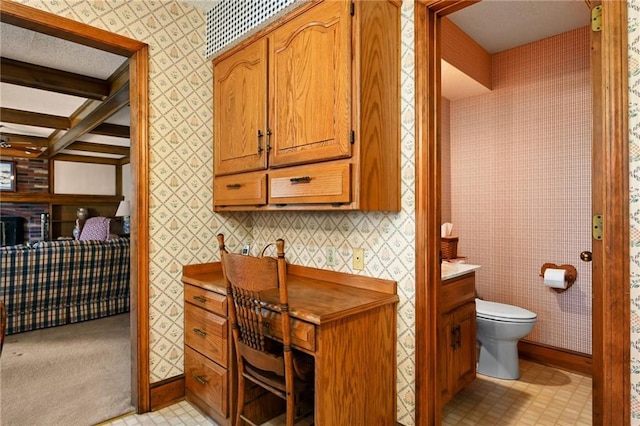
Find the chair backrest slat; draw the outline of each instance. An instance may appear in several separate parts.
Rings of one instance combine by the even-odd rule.
[[[288,312],[288,300],[286,284],[286,265],[284,257],[284,241],[279,239],[276,245],[278,252],[283,258],[276,259],[266,256],[256,257],[228,252],[224,246],[224,239],[223,235],[218,235],[222,266],[227,285],[229,316],[232,327],[236,327],[239,342],[254,349],[264,352],[268,352],[267,341],[264,331],[264,318],[262,312],[264,304],[261,293],[268,290],[278,289],[279,303],[282,312],[280,316],[284,347],[290,347],[290,320]]]

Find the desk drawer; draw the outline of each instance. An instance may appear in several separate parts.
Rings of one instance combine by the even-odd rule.
[[[315,351],[316,344],[315,341],[315,326],[312,324],[291,318],[291,327],[292,345],[299,348],[305,349],[309,351]],[[265,327],[269,329],[265,332],[278,341],[282,341],[282,325],[280,317],[280,314],[272,311],[264,312],[265,318]]]
[[[186,303],[185,316],[185,344],[225,367],[227,366],[228,343],[227,323],[227,319],[200,308],[190,306]]]
[[[226,317],[227,313],[227,297],[202,288],[187,284],[185,284],[184,293],[185,301],[199,307]]]
[[[269,172],[269,204],[302,203],[351,203],[351,185],[350,164],[346,163],[334,164],[328,163],[317,165],[309,165],[289,168]]]
[[[472,273],[447,280],[442,282],[440,292],[440,307],[439,311],[443,313],[448,312],[455,308],[464,304],[475,300],[475,273]]]
[[[221,367],[189,347],[185,347],[185,389],[187,394],[192,393],[199,397],[208,405],[225,417],[228,415],[228,389],[227,370]]]

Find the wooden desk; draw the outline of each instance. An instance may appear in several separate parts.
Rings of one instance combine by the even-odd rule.
[[[287,274],[293,341],[294,347],[315,356],[315,426],[349,425],[396,425],[396,356],[397,324],[396,311],[398,299],[396,282],[294,265],[288,265]],[[219,262],[196,265],[188,265],[183,268],[183,282],[220,295],[226,295],[226,290]],[[229,357],[229,380],[233,383],[235,372],[235,357]],[[235,398],[231,389],[228,402],[231,409],[227,419],[231,423],[235,410],[232,402]],[[274,305],[267,307],[277,314]],[[220,423],[220,415],[214,419]]]

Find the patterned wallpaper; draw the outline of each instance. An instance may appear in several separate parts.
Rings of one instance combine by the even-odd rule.
[[[182,265],[218,260],[215,233],[224,232],[231,250],[238,250],[245,243],[250,243],[255,254],[267,240],[282,237],[287,241],[288,262],[325,268],[325,246],[336,246],[338,261],[335,270],[351,272],[351,247],[365,247],[366,269],[362,274],[397,280],[400,298],[398,321],[398,421],[406,425],[414,424],[415,398],[414,340],[415,232],[414,92],[413,2],[404,0],[402,10],[402,211],[398,213],[316,212],[295,213],[287,212],[260,214],[213,214],[212,207],[212,70],[210,61],[205,58],[205,18],[203,12],[179,1],[77,0],[19,0],[24,4],[145,42],[149,45],[150,57],[150,264],[151,381],[156,382],[181,374],[183,370],[183,289],[180,279]]]
[[[640,1],[634,0],[628,2],[629,66],[629,136],[630,176],[630,270],[631,286],[630,295],[631,305],[630,309],[631,341],[630,357],[631,361],[631,425],[640,425]]]

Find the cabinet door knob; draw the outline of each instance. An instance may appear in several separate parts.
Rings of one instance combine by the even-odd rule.
[[[592,252],[590,251],[582,251],[580,254],[580,259],[585,262],[591,262],[592,260]]]

